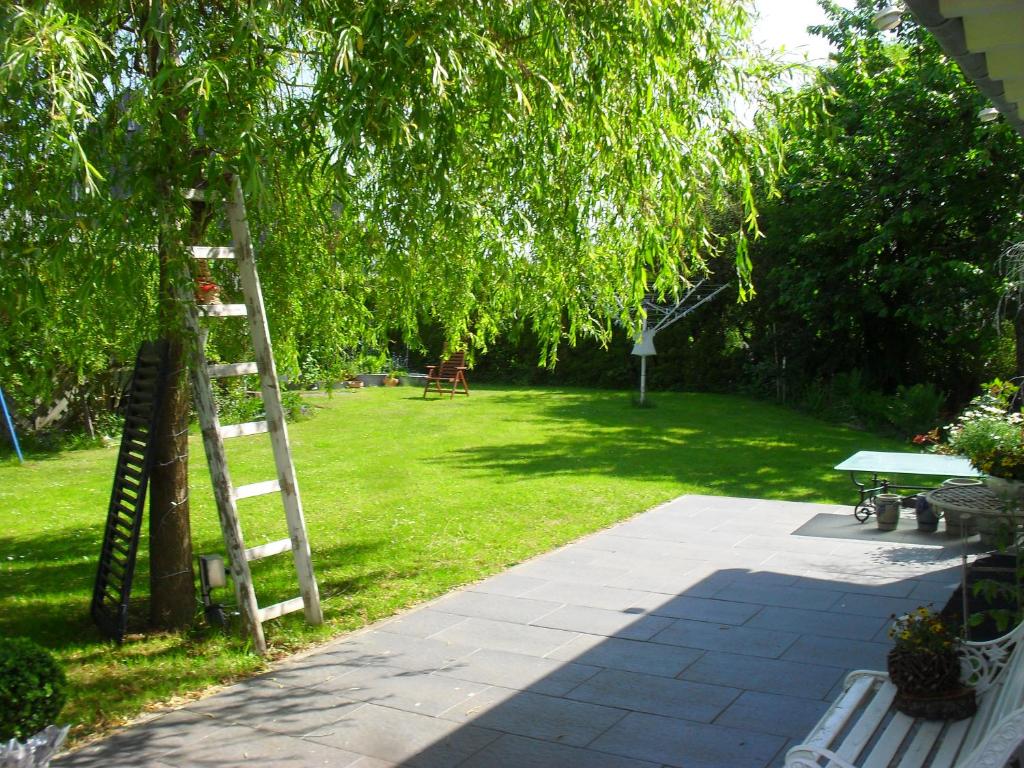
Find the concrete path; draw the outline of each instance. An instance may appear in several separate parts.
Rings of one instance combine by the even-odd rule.
[[[279,766],[490,768],[755,768],[779,765],[786,750],[811,729],[852,668],[884,668],[890,615],[931,603],[941,607],[959,580],[960,543],[941,534],[916,534],[912,516],[892,535],[855,522],[849,507],[686,495],[635,518],[351,636],[182,709],[158,716],[53,763],[60,767]]]

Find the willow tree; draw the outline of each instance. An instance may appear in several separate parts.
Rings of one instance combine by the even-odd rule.
[[[770,100],[774,69],[750,46],[748,8],[734,0],[602,0],[596,3],[376,0],[329,2],[322,0],[137,0],[56,0],[7,7],[0,30],[0,195],[4,262],[0,269],[0,312],[29,339],[40,329],[62,337],[61,363],[87,373],[102,364],[121,328],[157,332],[171,341],[177,377],[163,418],[165,439],[151,488],[152,616],[158,626],[182,626],[194,615],[186,478],[187,352],[175,283],[187,280],[186,247],[202,236],[211,212],[205,204],[186,202],[182,189],[223,187],[226,172],[240,173],[260,231],[277,236],[277,248],[261,269],[280,323],[371,340],[389,325],[413,338],[423,317],[442,325],[451,341],[483,345],[509,317],[533,327],[551,360],[559,340],[608,333],[614,307],[633,321],[648,286],[671,292],[721,250],[734,248],[741,276],[746,274],[746,239],[755,229],[754,182],[770,186],[778,171],[778,146],[772,131],[753,133],[738,125],[733,111]],[[716,230],[712,216],[725,206],[740,212],[743,224],[729,233]],[[3,370],[19,374],[16,349],[0,347]]]

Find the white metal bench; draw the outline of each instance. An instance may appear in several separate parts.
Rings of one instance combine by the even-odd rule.
[[[943,721],[916,719],[895,711],[892,706],[896,691],[885,672],[859,670],[848,674],[844,690],[809,734],[805,742],[787,751],[786,768],[952,768],[1003,768],[1024,742],[1024,629],[1023,622],[1009,633],[994,641],[965,643],[962,652],[964,679],[970,679],[977,690],[978,711],[973,717],[957,721]]]

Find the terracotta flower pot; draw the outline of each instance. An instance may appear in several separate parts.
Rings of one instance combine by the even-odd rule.
[[[211,281],[203,279],[199,279],[196,283],[196,289],[195,291],[197,304],[207,305],[220,303],[220,287],[215,283]]]

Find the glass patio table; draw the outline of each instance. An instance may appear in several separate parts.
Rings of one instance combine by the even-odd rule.
[[[946,478],[959,477],[977,477],[981,475],[965,457],[935,454],[868,451],[859,451],[833,468],[837,470],[850,472],[851,478],[859,492],[859,500],[854,506],[854,515],[861,522],[865,522],[874,512],[873,500],[878,493],[888,493],[894,490],[930,490],[929,486],[915,486],[895,483],[888,478],[895,475],[937,476]],[[871,478],[870,482],[858,480],[857,473],[869,473]]]

